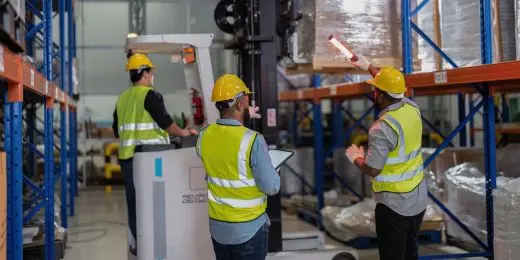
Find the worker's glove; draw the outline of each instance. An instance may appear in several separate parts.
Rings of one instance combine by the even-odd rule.
[[[368,71],[370,64],[370,63],[367,58],[361,55],[357,55],[357,60],[355,61],[351,61],[354,66],[358,68],[363,70]]]
[[[358,146],[354,144],[347,148],[346,151],[346,155],[350,162],[353,163],[354,163],[355,160],[359,158],[364,159],[365,155],[363,146],[359,147]]]
[[[261,115],[258,113],[259,109],[259,107],[258,106],[252,107],[250,105],[249,110],[250,119],[251,118],[261,119]]]

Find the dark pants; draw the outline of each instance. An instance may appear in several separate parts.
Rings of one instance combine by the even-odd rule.
[[[268,234],[269,228],[267,224],[264,224],[254,236],[248,241],[244,243],[236,245],[227,245],[221,244],[212,239],[213,243],[216,260],[265,260],[267,255],[268,247]]]
[[[375,210],[376,226],[376,231],[378,240],[380,260],[414,260],[418,259],[418,251],[417,238],[422,222],[424,214],[424,211],[418,215],[409,217],[400,215],[385,205],[380,203],[378,203]]]
[[[136,196],[134,183],[133,178],[133,159],[127,160],[120,160],[120,164],[125,183],[125,187],[126,199],[128,211],[128,222],[129,228],[135,240],[136,238]]]

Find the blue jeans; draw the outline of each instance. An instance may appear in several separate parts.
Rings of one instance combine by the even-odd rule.
[[[250,240],[244,243],[235,245],[227,245],[221,244],[216,241],[212,238],[216,260],[265,260],[267,255],[268,247],[268,239],[269,227],[266,222],[259,230]]]

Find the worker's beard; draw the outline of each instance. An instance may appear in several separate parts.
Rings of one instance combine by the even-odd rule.
[[[243,122],[243,124],[247,124],[249,121],[251,117],[249,113],[249,109],[245,110],[247,111],[244,111],[242,118]]]

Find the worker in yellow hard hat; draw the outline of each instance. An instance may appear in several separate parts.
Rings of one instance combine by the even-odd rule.
[[[126,70],[129,74],[132,86],[121,93],[118,98],[113,116],[113,130],[120,143],[119,150],[119,160],[121,168],[125,181],[126,196],[128,211],[128,220],[130,233],[129,238],[130,238],[129,253],[136,256],[136,207],[135,190],[133,182],[133,162],[134,150],[137,145],[150,144],[169,144],[170,140],[169,135],[180,136],[186,136],[197,133],[191,130],[179,128],[174,122],[166,108],[162,95],[153,88],[154,77],[153,72],[154,67],[151,61],[144,53],[129,54],[126,66]]]
[[[209,222],[216,260],[262,260],[266,258],[268,246],[267,241],[270,222],[266,213],[267,201],[267,196],[278,193],[280,186],[280,178],[272,164],[268,151],[268,147],[262,135],[244,126],[250,118],[259,118],[258,108],[254,108],[249,105],[251,92],[242,80],[234,75],[227,74],[220,77],[215,83],[211,98],[220,112],[220,119],[203,129],[199,135],[196,148],[198,154],[201,158],[207,174]]]
[[[366,155],[363,147],[351,146],[346,150],[346,157],[365,174],[372,178],[372,188],[376,205],[375,214],[377,235],[381,260],[399,260],[418,259],[417,238],[428,201],[427,192],[427,184],[424,178],[421,149],[422,139],[422,124],[420,110],[416,104],[404,95],[407,89],[404,75],[398,70],[391,67],[376,68],[371,65],[365,57],[359,56],[357,60],[352,63],[359,68],[370,72],[375,77],[367,82],[375,88],[374,95],[374,103],[381,111],[377,119],[371,127],[369,133],[368,149]]]

